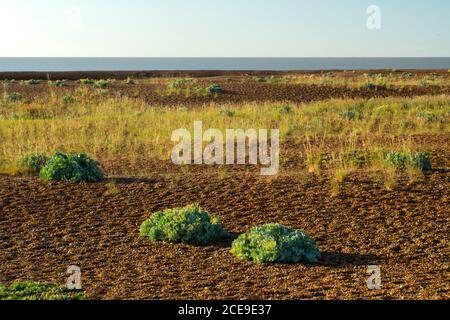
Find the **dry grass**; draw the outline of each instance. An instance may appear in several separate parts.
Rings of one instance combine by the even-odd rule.
[[[222,105],[212,104],[193,109],[181,108],[159,108],[149,105],[142,100],[123,97],[109,97],[80,86],[69,100],[59,96],[53,90],[49,99],[29,102],[0,100],[0,163],[4,172],[16,172],[14,162],[26,154],[40,152],[50,154],[57,150],[68,152],[85,152],[100,160],[156,158],[168,160],[174,144],[170,139],[173,131],[181,127],[193,131],[193,121],[202,120],[205,128],[216,128],[223,131],[228,128],[257,128],[279,128],[282,142],[288,140],[304,146],[307,169],[318,174],[324,166],[330,167],[327,154],[336,159],[348,150],[362,149],[369,154],[376,154],[381,147],[387,150],[403,149],[409,136],[420,134],[439,134],[449,132],[450,106],[450,97],[445,95],[415,98],[393,98],[362,100],[335,100],[297,105],[291,104],[289,113],[280,112],[273,103],[233,105]],[[351,171],[355,169],[341,160],[330,166],[337,168],[336,175],[338,184],[344,171]],[[385,170],[383,162],[372,160],[369,168],[379,171]],[[327,142],[331,139],[335,142],[334,151],[326,150]],[[412,180],[419,177],[411,173]],[[230,110],[226,114],[220,110]]]

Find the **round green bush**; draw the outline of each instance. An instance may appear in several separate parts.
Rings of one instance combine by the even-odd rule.
[[[163,241],[177,243],[197,244],[202,245],[208,244],[215,240],[223,237],[227,235],[222,226],[218,218],[211,215],[204,211],[197,205],[193,205],[183,208],[171,209],[155,213],[141,225],[140,230],[141,236],[146,237],[154,241]]]
[[[308,263],[316,263],[320,257],[320,253],[315,243],[304,231],[300,230],[291,229],[279,224],[268,224],[258,227],[254,227],[248,232],[238,237],[233,243],[231,252],[240,259],[247,260],[252,260],[258,263],[297,263],[301,262]]]
[[[428,154],[420,152],[411,151],[407,151],[401,152],[392,151],[386,153],[385,158],[386,162],[391,165],[398,169],[402,170],[408,167],[412,167],[424,171],[428,171],[432,169],[432,165]]]
[[[53,157],[49,159],[46,165],[41,169],[40,174],[41,179],[45,180],[54,181],[79,182],[94,182],[102,180],[104,177],[103,171],[99,168],[99,164],[97,161],[93,160],[84,154],[70,154],[68,155],[60,152],[56,152]]]

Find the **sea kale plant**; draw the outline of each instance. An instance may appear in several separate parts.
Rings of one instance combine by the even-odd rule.
[[[240,259],[247,260],[252,260],[258,263],[316,263],[320,257],[320,253],[316,246],[315,242],[302,230],[291,229],[279,224],[269,224],[261,226],[254,227],[248,232],[238,237],[233,243],[231,252]]]
[[[46,165],[41,169],[40,174],[41,179],[51,181],[81,182],[94,182],[102,180],[105,176],[99,166],[99,163],[88,156],[84,154],[65,154],[60,152],[56,152],[53,157],[49,159]]]
[[[24,282],[16,282],[7,287],[0,285],[0,300],[84,300],[85,296],[83,292],[79,291],[73,291],[61,286],[62,287],[49,283],[43,283],[28,281]]]
[[[193,205],[183,208],[171,209],[155,213],[140,226],[140,236],[148,238],[153,241],[162,241],[176,243],[181,243],[203,245],[209,244],[215,240],[227,236],[218,218],[209,214],[197,205]]]
[[[21,94],[16,92],[11,92],[13,93],[5,94],[5,100],[8,102],[17,102],[23,99]]]
[[[402,170],[408,167],[410,167],[424,171],[428,171],[432,169],[431,161],[428,154],[422,152],[408,151],[399,152],[395,151],[392,151],[385,154],[385,160],[388,164],[393,166],[397,169]]]
[[[28,172],[31,173],[39,173],[44,166],[46,165],[49,159],[46,155],[42,154],[30,154],[25,156],[19,160],[19,164]]]

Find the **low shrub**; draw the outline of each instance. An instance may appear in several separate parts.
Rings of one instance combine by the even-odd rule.
[[[32,154],[26,155],[19,160],[19,162],[20,166],[24,168],[27,172],[32,173],[39,173],[41,170],[47,163],[49,159],[46,155],[36,153],[38,154]]]
[[[85,154],[70,154],[68,155],[60,152],[56,152],[53,157],[50,158],[45,166],[41,169],[40,174],[41,179],[51,181],[81,182],[95,182],[103,179],[104,175],[97,161],[93,160]]]
[[[209,215],[206,211],[202,210],[197,204],[183,208],[171,209],[155,213],[141,225],[140,230],[141,236],[146,237],[154,241],[163,241],[177,243],[183,243],[204,245],[227,235],[217,217]]]
[[[220,115],[224,115],[230,117],[234,117],[235,115],[235,111],[230,109],[225,108],[221,108],[221,109],[219,113]]]
[[[74,102],[76,100],[72,97],[74,96],[68,95],[64,95],[62,98],[62,102],[65,104],[70,104]]]
[[[95,80],[91,79],[81,79],[77,81],[77,83],[85,85],[93,85],[95,82]]]
[[[15,282],[8,287],[0,286],[0,300],[84,300],[85,296],[83,292],[77,290],[75,291],[49,283],[43,283],[28,281],[24,282]]]
[[[339,117],[343,119],[352,120],[358,119],[360,118],[360,114],[358,112],[351,110],[346,110],[348,111],[343,111],[339,113]]]
[[[24,85],[36,85],[41,83],[43,81],[39,80],[32,79],[28,80],[23,80],[21,83]]]
[[[42,108],[28,108],[30,109],[25,109],[21,118],[26,119],[33,119],[31,120],[38,119],[49,119],[53,117],[48,111]]]
[[[281,105],[279,106],[275,106],[274,109],[277,112],[281,114],[289,114],[293,113],[293,108],[288,105]]]
[[[367,153],[363,150],[357,149],[351,149],[353,150],[348,150],[343,153],[342,159],[345,163],[350,165],[354,167],[360,168],[366,165],[369,161],[369,157]]]
[[[22,95],[20,93],[14,92],[12,92],[8,94],[5,94],[5,100],[9,102],[17,102],[21,100],[22,100]]]
[[[108,87],[114,83],[114,81],[112,80],[105,80],[101,79],[103,80],[98,80],[94,82],[94,86],[101,89],[104,89]]]
[[[362,89],[369,90],[375,90],[377,89],[377,85],[373,83],[368,82],[362,85]]]
[[[301,262],[308,263],[316,263],[320,257],[320,253],[317,248],[315,243],[304,231],[300,230],[291,229],[279,224],[269,224],[257,227],[253,227],[249,232],[238,237],[233,243],[231,252],[240,259],[248,260],[252,260],[258,263],[297,263]]]
[[[134,85],[136,82],[132,79],[129,77],[127,79],[123,81],[124,84],[129,85]]]
[[[179,89],[185,89],[192,85],[194,81],[191,79],[186,78],[184,79],[177,79],[168,83],[167,86],[168,89],[176,90]]]
[[[206,92],[210,94],[215,94],[224,93],[224,89],[218,85],[216,84],[212,84],[214,85],[211,85],[206,88]]]
[[[428,171],[432,169],[431,160],[430,162],[429,156],[425,153],[410,151],[398,152],[396,151],[386,152],[385,158],[386,162],[391,165],[400,170],[402,170],[408,167],[412,167],[424,171]]]
[[[57,81],[53,81],[49,82],[50,85],[56,87],[67,87],[68,85],[67,81],[65,80],[55,80]]]
[[[14,83],[16,82],[15,79],[6,79],[1,82],[5,85],[15,84]]]
[[[417,116],[418,119],[424,120],[428,122],[434,122],[438,121],[438,116],[432,113],[428,112],[420,112]]]

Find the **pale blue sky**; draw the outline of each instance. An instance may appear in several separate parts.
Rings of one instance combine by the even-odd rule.
[[[445,0],[228,0],[0,0],[0,56],[7,57],[90,57],[95,56],[108,57],[357,57],[450,56],[450,1]],[[378,5],[381,9],[381,30],[370,30],[366,27],[367,15],[366,10],[369,5]]]

